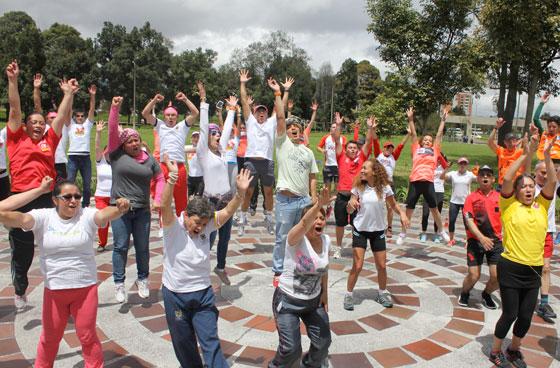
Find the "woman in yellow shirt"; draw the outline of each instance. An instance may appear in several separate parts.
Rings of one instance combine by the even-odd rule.
[[[532,317],[536,304],[540,287],[543,262],[543,250],[548,220],[547,215],[556,184],[556,175],[550,155],[552,144],[547,144],[544,151],[547,174],[547,179],[541,192],[535,199],[535,180],[528,173],[515,177],[516,173],[526,160],[530,161],[537,149],[539,141],[538,133],[534,131],[528,148],[508,169],[504,177],[500,197],[500,208],[503,226],[503,242],[504,250],[497,266],[498,278],[502,303],[502,314],[495,327],[493,347],[489,359],[498,367],[510,366],[507,360],[517,367],[526,367],[520,348],[522,339],[530,328]],[[502,351],[502,343],[513,323],[512,343],[506,350],[506,355]]]

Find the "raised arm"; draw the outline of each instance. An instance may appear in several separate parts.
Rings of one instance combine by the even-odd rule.
[[[290,77],[286,77],[285,82],[281,84],[284,89],[284,92],[282,100],[284,111],[288,108],[289,90],[293,84],[294,82],[294,78]]]
[[[556,188],[557,178],[557,174],[553,162],[551,158],[551,150],[554,144],[554,141],[547,141],[544,148],[544,154],[545,162],[547,173],[547,178],[541,192],[546,199],[553,199]]]
[[[499,129],[505,124],[505,120],[501,117],[497,119],[496,124],[496,125],[491,132],[487,143],[488,147],[495,153],[497,153],[498,145],[497,147],[496,140],[496,134]]]
[[[540,118],[542,110],[544,106],[548,101],[550,97],[550,93],[548,91],[543,94],[543,95],[540,100],[539,104],[536,109],[533,116],[533,122],[538,129],[541,135],[544,130],[544,129],[541,123]]]
[[[437,133],[435,139],[434,146],[439,147],[441,144],[443,138],[445,123],[450,109],[450,105],[447,105],[444,109],[441,118]]]
[[[36,188],[21,193],[13,194],[4,200],[0,201],[0,211],[12,211],[22,207],[42,195],[50,192],[53,179],[48,176],[43,178],[40,186]]]
[[[304,131],[304,135],[306,136],[308,142],[316,119],[317,112],[319,105],[316,101],[313,101],[311,106],[312,110],[312,113],[311,118],[309,122]]]
[[[216,114],[218,121],[218,125],[219,125],[221,129],[223,129],[224,123],[222,111],[223,111],[222,108],[220,108],[216,107]]]
[[[225,224],[233,215],[244,199],[246,192],[253,177],[250,175],[250,171],[246,169],[242,169],[237,177],[236,181],[237,189],[235,196],[230,200],[226,207],[221,210],[216,212],[216,227],[218,228]]]
[[[188,126],[192,126],[198,117],[199,115],[199,111],[193,103],[187,97],[183,92],[179,92],[176,96],[177,100],[182,102],[186,105],[189,110],[190,114],[185,120]],[[199,94],[201,94],[199,85],[203,83],[199,81],[198,83],[197,81],[197,86],[199,86]],[[204,102],[206,98],[204,91]],[[201,102],[202,100],[202,95],[201,97]]]
[[[209,106],[206,102],[201,101],[200,106],[200,129],[199,140],[197,144],[197,156],[200,161],[204,161],[206,159],[208,152],[209,127],[209,118],[208,114]],[[203,170],[205,165],[202,164]]]
[[[342,127],[343,119],[339,112],[335,112],[335,117],[336,129],[333,138],[335,143],[336,153],[337,156],[341,154],[343,150],[342,144],[341,144],[340,140]]]
[[[248,70],[243,69],[239,71],[240,87],[241,104],[245,121],[250,117],[251,113],[251,109],[248,100],[248,96],[246,88],[246,84],[250,79]]]
[[[8,100],[9,104],[8,129],[13,132],[17,131],[22,123],[22,115],[19,91],[18,88],[18,78],[20,70],[16,60],[14,60],[6,67],[6,72],[8,79]]]
[[[101,146],[101,133],[103,130],[105,126],[105,122],[100,120],[96,123],[95,145],[95,159],[98,163],[99,162],[103,156],[103,150]]]
[[[42,105],[41,100],[41,91],[40,91],[42,83],[42,76],[39,72],[34,75],[33,84],[33,95],[34,111],[39,113],[43,113]]]
[[[294,106],[293,100],[288,100],[287,105],[287,118],[290,118],[292,115],[293,106]]]
[[[71,79],[67,81],[63,80],[59,83],[60,87],[63,92],[63,98],[58,108],[57,116],[54,119],[52,123],[52,128],[58,137],[60,137],[62,133],[62,129],[65,124],[70,118],[71,114],[74,95],[79,91],[79,85],[76,79]]]
[[[0,211],[0,223],[4,224],[7,227],[13,228],[32,229],[35,224],[35,220],[30,214],[13,211]]]
[[[88,115],[87,119],[92,122],[93,122],[95,118],[95,114],[96,96],[97,89],[96,85],[93,84],[89,86],[88,91],[90,99],[89,100],[89,106]]]
[[[332,202],[336,197],[331,197],[330,192],[328,187],[324,187],[320,193],[317,200],[311,209],[307,211],[300,221],[288,232],[287,239],[287,245],[292,246],[298,245],[301,241],[305,235],[313,226],[318,213],[319,213],[320,209]]]
[[[121,143],[119,137],[119,113],[120,107],[122,103],[122,97],[117,96],[112,98],[112,104],[109,112],[108,123],[108,152],[111,153],[120,147]]]
[[[513,185],[516,175],[518,171],[524,164],[528,156],[532,158],[538,147],[539,141],[538,133],[531,136],[530,141],[528,146],[520,157],[513,162],[508,168],[504,176],[502,185],[501,192],[506,197],[512,194],[514,189]],[[545,191],[545,195],[547,194]]]
[[[150,100],[144,108],[142,112],[142,115],[148,124],[155,125],[156,121],[157,121],[156,116],[152,114],[152,112],[155,108],[156,104],[163,101],[164,100],[164,96],[158,93]]]
[[[224,152],[226,151],[228,143],[230,139],[233,127],[233,123],[235,119],[235,114],[237,110],[237,105],[238,99],[234,96],[230,96],[228,100],[226,100],[227,106],[227,110],[228,110],[225,123],[223,127],[222,134],[221,134],[219,143],[222,150]]]
[[[377,126],[377,121],[375,117],[376,116],[372,116],[367,119],[367,132],[364,145],[363,144],[362,149],[363,154],[367,157],[371,154],[372,146],[373,135],[375,130]]]
[[[277,121],[277,128],[276,132],[277,138],[286,134],[286,125],[284,111],[284,103],[281,97],[282,94],[280,89],[280,85],[273,78],[269,78],[267,81],[269,87],[273,90],[275,98],[275,106]]]
[[[393,153],[393,156],[395,160],[398,160],[400,156],[405,145],[410,137],[410,128],[407,128],[407,134],[403,138],[399,144],[398,144]]]
[[[119,218],[129,210],[130,206],[129,200],[124,198],[117,198],[114,206],[109,206],[103,209],[96,212],[94,216],[94,220],[95,224],[99,227],[105,227],[110,222]]]
[[[415,127],[414,118],[414,114],[415,110],[412,106],[408,108],[406,112],[408,121],[408,126],[410,131],[410,135],[413,143],[417,141],[417,135]]]

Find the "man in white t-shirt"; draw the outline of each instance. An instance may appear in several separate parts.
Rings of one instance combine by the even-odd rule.
[[[273,186],[275,181],[274,172],[273,150],[274,146],[274,138],[276,131],[277,121],[275,115],[269,118],[268,113],[268,108],[263,105],[259,105],[255,106],[252,113],[248,100],[248,96],[246,88],[246,83],[251,79],[247,70],[241,70],[239,74],[240,78],[240,87],[241,103],[246,126],[247,138],[247,146],[245,156],[244,168],[250,170],[254,178],[248,191],[248,195],[242,205],[241,216],[238,226],[238,232],[241,237],[244,233],[244,227],[248,224],[247,213],[256,183],[260,181],[264,189],[264,208],[265,224],[269,234],[274,234],[274,226],[272,221],[273,199]],[[274,94],[282,92],[279,91]]]
[[[243,200],[251,179],[250,174],[247,170],[242,170],[236,180],[237,192],[224,209],[215,212],[210,201],[203,197],[192,197],[186,209],[178,218],[171,208],[171,196],[178,178],[178,168],[176,164],[168,160],[166,155],[163,159],[168,167],[168,179],[163,192],[161,202],[161,209],[163,229],[164,267],[162,282],[162,290],[166,317],[176,357],[182,367],[203,367],[197,344],[197,339],[200,344],[205,365],[209,367],[229,367],[221,349],[217,328],[218,311],[215,305],[215,298],[210,279],[210,233],[218,229],[230,219]]]
[[[82,178],[83,188],[82,208],[90,206],[92,171],[90,153],[91,130],[94,124],[95,103],[96,89],[96,85],[91,85],[88,90],[90,98],[87,119],[83,110],[75,110],[73,119],[72,119],[68,128],[69,145],[68,152],[68,162],[67,166],[68,174],[68,180],[74,183],[77,176],[78,170]]]
[[[157,94],[148,103],[142,111],[143,116],[149,124],[154,125],[156,131],[159,138],[160,148],[160,158],[166,153],[171,160],[175,161],[179,168],[179,178],[174,190],[174,197],[176,212],[177,216],[187,207],[187,172],[185,166],[185,156],[184,147],[190,128],[198,117],[199,112],[195,105],[191,102],[183,92],[178,92],[175,99],[184,103],[191,114],[183,120],[178,122],[178,109],[170,104],[163,110],[164,119],[163,121],[152,115],[152,111],[157,103],[161,102],[165,99],[161,94]],[[166,179],[168,174],[166,165],[159,163]]]

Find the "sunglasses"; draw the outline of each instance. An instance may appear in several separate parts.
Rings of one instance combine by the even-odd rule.
[[[212,130],[211,132],[210,130],[210,135],[213,136],[221,136],[221,132],[217,130]]]
[[[76,117],[81,118],[79,117],[84,117],[84,115],[82,114],[76,114]]]
[[[73,198],[74,199],[77,201],[81,200],[82,196],[81,194],[67,194],[63,195],[60,195],[56,197],[58,198],[68,202],[69,201]]]

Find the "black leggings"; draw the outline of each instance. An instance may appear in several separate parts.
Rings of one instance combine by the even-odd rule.
[[[539,288],[517,288],[507,287],[500,285],[500,293],[502,304],[502,314],[496,325],[494,335],[499,339],[505,338],[511,326],[514,322],[513,333],[516,337],[523,338],[526,334],[530,327],[533,313],[536,305],[539,292]]]
[[[429,207],[426,201],[424,201],[422,213],[422,232],[426,232],[428,226],[428,222],[429,214],[430,214]],[[437,206],[439,213],[441,214],[443,206],[444,198],[444,193],[442,192],[436,192],[436,196]],[[434,232],[438,234],[438,229],[436,224],[434,220]]]
[[[449,232],[454,234],[455,230],[455,226],[457,218],[460,213],[462,213],[463,205],[460,204],[450,203],[449,208]]]

